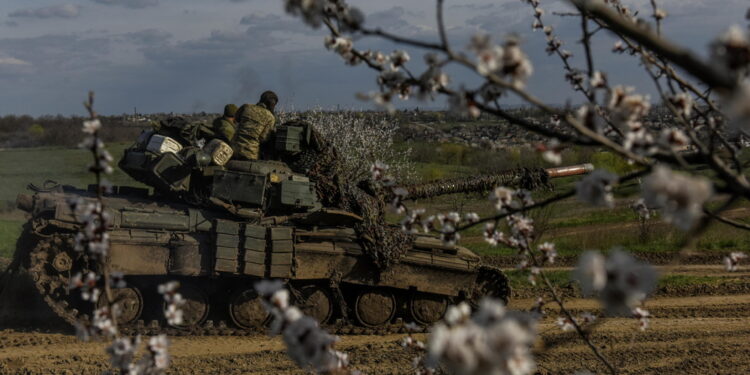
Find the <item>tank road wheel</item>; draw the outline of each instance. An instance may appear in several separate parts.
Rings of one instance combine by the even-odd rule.
[[[374,327],[386,324],[392,319],[395,314],[397,305],[394,295],[390,291],[384,290],[369,290],[359,294],[356,300],[354,308],[356,320],[361,324],[368,327]]]
[[[71,270],[73,266],[73,261],[69,255],[65,252],[61,252],[55,256],[52,262],[53,267],[60,273],[64,273]]]
[[[182,324],[173,325],[178,328],[188,328],[201,325],[207,318],[209,310],[209,303],[208,296],[200,289],[188,284],[180,287],[178,291],[184,300],[184,303],[179,308],[182,312]],[[164,307],[166,312],[167,305],[165,301]]]
[[[117,305],[119,309],[119,314],[117,317],[118,323],[127,324],[136,321],[141,315],[144,304],[142,296],[138,289],[131,287],[112,289],[113,303]],[[106,305],[106,297],[101,295],[96,306],[100,308]]]
[[[473,307],[477,307],[482,298],[489,297],[501,300],[507,306],[511,291],[508,279],[502,271],[494,267],[482,266],[478,269],[478,274],[469,301]]]
[[[410,298],[409,303],[409,311],[411,316],[418,324],[428,326],[438,321],[443,317],[448,305],[448,300],[443,296],[419,292],[415,292]]]
[[[299,289],[298,296],[299,300],[296,304],[305,314],[312,317],[320,324],[324,324],[331,318],[333,311],[333,300],[332,293],[327,288],[316,285],[308,285]]]
[[[230,298],[229,313],[232,320],[238,327],[245,329],[261,328],[267,322],[269,315],[263,306],[260,298],[253,288],[242,290],[236,293]]]

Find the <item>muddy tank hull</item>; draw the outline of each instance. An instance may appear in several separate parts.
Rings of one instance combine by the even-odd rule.
[[[169,202],[159,202],[137,194],[106,196],[104,205],[113,218],[110,230],[111,246],[108,258],[110,269],[124,274],[128,287],[115,290],[115,299],[122,310],[121,323],[125,331],[140,333],[169,330],[190,334],[229,332],[235,333],[262,328],[268,319],[252,287],[260,279],[272,278],[286,280],[295,304],[326,326],[383,329],[407,322],[429,325],[440,319],[448,305],[462,300],[477,301],[483,294],[507,300],[509,293],[507,280],[500,271],[481,266],[479,257],[463,247],[445,245],[437,238],[421,236],[416,239],[411,250],[397,263],[385,270],[378,269],[364,252],[346,215],[325,215],[297,220],[241,220],[222,212]],[[67,202],[74,198],[93,199],[92,194],[79,190],[35,193],[18,199],[32,216],[24,236],[30,244],[23,253],[15,254],[25,262],[37,289],[54,314],[73,324],[92,312],[92,306],[67,290],[72,275],[92,269],[83,255],[73,250],[73,237],[80,227]],[[180,281],[180,293],[186,298],[183,325],[169,328],[163,318],[163,301],[157,292],[158,285],[170,280]]]

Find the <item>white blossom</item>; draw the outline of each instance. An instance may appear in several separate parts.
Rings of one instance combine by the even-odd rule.
[[[542,158],[546,161],[552,164],[556,165],[560,165],[562,162],[562,147],[559,141],[555,137],[545,144],[539,145],[537,149],[542,152]]]
[[[490,195],[489,200],[495,204],[495,208],[499,211],[503,211],[507,208],[511,208],[513,200],[514,194],[514,190],[502,186],[494,189]]]
[[[602,88],[606,87],[607,83],[606,76],[605,74],[599,71],[594,71],[591,78],[589,83],[592,88]]]
[[[651,216],[651,211],[645,203],[645,201],[642,197],[633,202],[630,207],[638,215],[640,219],[644,220],[648,220]]]
[[[654,15],[653,15],[656,20],[661,20],[667,17],[667,13],[664,9],[658,8],[654,10]]]
[[[93,120],[88,120],[83,122],[83,126],[82,131],[87,134],[93,134],[97,132],[101,129],[102,125],[99,119],[91,119]]]
[[[448,307],[446,311],[444,319],[447,324],[453,326],[460,324],[464,322],[470,318],[471,314],[471,309],[469,305],[465,302],[457,305],[453,305]]]
[[[149,339],[148,349],[153,359],[153,364],[156,369],[163,370],[168,368],[169,364],[169,353],[168,355],[169,342],[166,335],[160,335],[154,336]]]
[[[656,271],[649,264],[638,261],[628,254],[619,250],[615,250],[605,259],[600,253],[589,251],[583,254],[574,273],[574,279],[578,280],[585,296],[596,292],[604,306],[607,313],[611,315],[627,315],[636,307],[652,292],[656,285],[657,277]]]
[[[675,128],[668,128],[662,130],[660,139],[661,143],[671,148],[679,149],[686,146],[690,144],[690,140],[686,134],[682,130]]]
[[[731,252],[729,256],[723,258],[723,260],[726,270],[730,272],[738,271],[740,260],[743,259],[748,258],[748,255],[742,252]]]
[[[651,316],[650,312],[646,310],[639,307],[637,307],[632,310],[632,314],[635,319],[638,319],[639,323],[639,330],[644,331],[649,327],[650,323],[650,316]]]
[[[477,118],[481,115],[481,111],[478,107],[476,102],[472,99],[468,98],[466,93],[463,91],[449,97],[449,111],[456,114],[467,115],[472,118]]]
[[[582,180],[576,183],[576,196],[580,201],[597,206],[614,207],[614,198],[612,194],[613,185],[617,183],[618,179],[617,175],[611,173],[605,170],[597,169],[583,178]]]
[[[612,120],[623,129],[636,130],[641,128],[639,120],[649,112],[650,108],[649,95],[633,94],[634,89],[631,87],[617,86],[611,89],[608,108],[612,114]]]
[[[494,223],[487,223],[485,226],[485,231],[483,232],[484,240],[492,246],[496,246],[500,243],[504,243],[505,239],[503,232],[496,230]]]
[[[287,353],[297,365],[304,369],[311,369],[320,373],[331,373],[346,368],[348,364],[348,356],[344,353],[335,350],[334,346],[338,338],[329,334],[319,327],[318,323],[312,318],[303,314],[298,308],[289,305],[289,292],[277,281],[264,281],[256,284],[255,288],[263,299],[263,304],[273,318],[271,329],[272,334],[281,334],[287,348]]]
[[[97,330],[96,335],[100,334],[108,337],[117,335],[117,328],[114,323],[112,319],[112,314],[109,308],[105,306],[94,310],[93,318],[91,323],[93,327]]]
[[[519,214],[516,214],[508,216],[507,221],[510,227],[512,235],[518,242],[522,239],[527,239],[531,237],[534,231],[533,220],[530,218]]]
[[[745,70],[750,62],[750,38],[747,31],[738,25],[733,25],[713,43],[712,54],[712,60],[723,65],[731,71]]]
[[[672,172],[668,167],[658,165],[654,170],[643,182],[643,194],[645,202],[648,206],[660,209],[665,220],[685,231],[689,230],[702,215],[703,204],[711,197],[713,190],[710,183],[704,177],[692,177]]]
[[[520,89],[524,88],[526,80],[530,77],[533,72],[533,67],[529,58],[520,48],[520,41],[516,37],[508,38],[504,46],[504,53],[502,58],[503,64],[503,73],[511,78],[511,83],[515,88]]]
[[[486,76],[495,73],[501,67],[503,55],[503,49],[499,46],[492,46],[492,47],[481,50],[477,52],[477,70],[479,74]]]
[[[658,277],[653,267],[646,263],[638,261],[630,255],[620,250],[615,250],[607,257],[607,284],[601,294],[601,297],[608,311],[614,314],[626,314],[628,310],[641,303],[656,286],[656,282]]]
[[[478,311],[470,318],[465,318],[456,324],[448,325],[441,323],[434,326],[428,339],[426,363],[428,367],[435,368],[441,363],[450,373],[463,374],[508,374],[519,375],[530,374],[536,369],[530,349],[535,337],[534,322],[520,319],[514,315],[506,314],[501,303],[494,301],[480,303]]]
[[[604,256],[600,253],[595,251],[585,251],[580,257],[576,268],[574,271],[573,278],[579,281],[583,296],[589,296],[602,290],[606,287],[607,278],[606,267],[605,265],[606,261]]]
[[[580,107],[576,112],[576,121],[585,127],[597,133],[601,133],[603,128],[603,119],[597,114],[597,110],[591,106],[587,104]]]
[[[673,96],[668,97],[669,102],[674,106],[677,112],[680,116],[684,116],[685,118],[689,118],[692,112],[693,102],[692,96],[685,92],[681,92]]]
[[[626,150],[634,152],[636,154],[646,156],[651,155],[657,151],[657,148],[654,142],[654,138],[640,122],[630,122],[629,125],[638,128],[628,131],[625,135],[625,139],[623,143],[623,146]]]
[[[624,43],[620,40],[617,40],[614,44],[612,50],[612,52],[619,53],[625,52],[626,51],[626,47]]]
[[[344,54],[350,53],[353,47],[353,43],[351,39],[343,37],[339,37],[327,36],[324,43],[327,49],[332,50],[341,55],[346,55]]]
[[[407,63],[410,59],[409,55],[406,51],[402,50],[397,50],[392,53],[390,58],[392,63],[394,67],[398,67],[402,66]]]
[[[546,262],[553,264],[556,257],[557,257],[557,253],[556,248],[554,243],[546,242],[538,246],[538,250],[542,253]]]
[[[140,337],[133,338],[123,337],[114,340],[111,345],[106,349],[110,357],[110,364],[115,368],[121,371],[130,371],[135,354],[135,353],[140,343]]]

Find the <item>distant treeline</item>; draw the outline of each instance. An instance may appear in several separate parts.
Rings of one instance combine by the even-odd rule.
[[[0,118],[0,148],[12,148],[50,146],[75,147],[79,144],[82,138],[81,133],[82,124],[85,119],[81,117],[49,116],[38,117],[9,115]],[[171,114],[158,114],[152,115],[104,116],[100,118],[103,125],[102,137],[105,143],[134,141],[143,130],[151,127],[152,122],[171,116]],[[186,115],[200,121],[212,115],[204,114]]]
[[[37,117],[9,115],[0,118],[0,148],[8,148],[52,146],[75,147],[81,140],[80,134],[81,125],[84,119],[80,117],[48,116]],[[105,116],[100,119],[104,125],[103,137],[105,142],[129,142],[135,140],[142,130],[150,127],[151,122],[166,118],[176,114],[162,114]],[[449,123],[483,121],[494,120],[494,117],[484,114],[478,119],[474,119],[461,112],[410,109],[397,111],[392,116],[394,120],[400,123],[418,122],[425,123]],[[525,107],[516,107],[507,111],[520,118],[535,119],[544,122],[549,122],[549,116],[536,109]],[[202,120],[208,120],[219,115],[204,113],[182,115],[197,121]],[[383,111],[356,111],[359,116],[384,116]]]
[[[49,146],[66,146],[73,147],[79,144],[82,138],[81,133],[83,118],[79,117],[47,116],[42,117],[16,116],[10,116],[0,117],[0,148],[11,148]],[[100,120],[106,125],[103,135],[105,142],[118,142],[132,140],[140,134],[141,130],[149,126],[148,122],[138,123],[125,122],[123,117],[104,117]]]

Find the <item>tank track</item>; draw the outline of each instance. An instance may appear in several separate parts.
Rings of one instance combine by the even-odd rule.
[[[41,238],[29,254],[30,262],[29,272],[38,291],[54,313],[74,327],[81,322],[89,320],[89,316],[77,308],[69,301],[68,280],[72,273],[55,272],[53,262],[57,255],[62,253],[67,249],[72,249],[72,235],[56,234]],[[166,334],[170,336],[248,336],[266,334],[266,326],[254,328],[236,328],[224,321],[213,322],[209,320],[199,326],[192,326],[184,328],[175,328],[157,320],[149,321],[137,320],[131,323],[119,325],[120,334],[129,335],[145,335]],[[494,292],[485,294],[507,302],[510,291],[507,278],[498,268],[482,266],[480,270],[480,277],[469,301],[475,307],[480,293],[486,293],[490,288]],[[340,319],[322,326],[330,333],[340,335],[381,335],[412,332],[408,330],[400,317],[394,322],[375,327],[364,327]],[[73,262],[86,262],[80,257]],[[427,326],[420,326],[420,330],[427,330]]]

